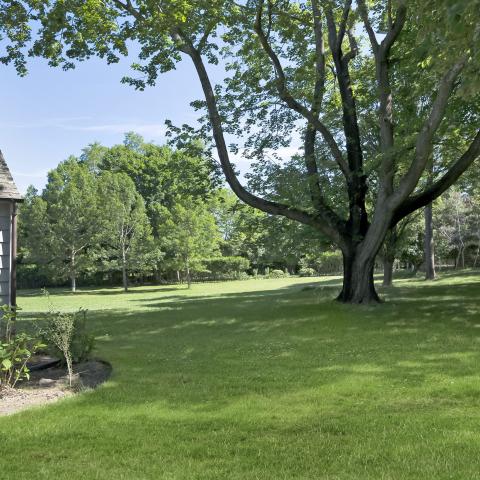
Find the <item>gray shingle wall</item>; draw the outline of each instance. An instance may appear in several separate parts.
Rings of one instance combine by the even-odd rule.
[[[11,236],[11,223],[12,203],[8,201],[4,201],[0,200],[0,305],[10,304],[10,281],[11,259],[11,242],[10,244]]]

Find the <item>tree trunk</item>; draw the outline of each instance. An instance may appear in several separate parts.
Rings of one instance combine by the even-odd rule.
[[[72,293],[76,293],[76,262],[75,255],[76,254],[72,253],[71,258],[70,273],[71,285],[71,289]]]
[[[358,304],[375,304],[380,303],[380,299],[375,289],[374,280],[374,273],[375,255],[371,255],[365,260],[361,260],[358,251],[354,250],[350,252],[343,252],[343,263],[344,267],[343,284],[342,290],[337,300],[343,303]]]
[[[394,262],[395,262],[394,258],[389,257],[385,256],[383,260],[383,268],[384,272],[383,279],[383,286],[392,286],[393,280],[393,276]]]
[[[188,262],[187,261],[186,270],[186,274],[187,278],[188,288],[189,290],[191,287],[191,277],[190,270]]]
[[[476,268],[478,259],[480,255],[480,244],[477,249],[473,264],[473,268]]]
[[[425,207],[424,211],[425,227],[424,251],[425,261],[425,280],[434,280],[436,276],[435,267],[434,245],[433,234],[433,223],[432,204],[430,204]]]
[[[122,252],[122,273],[123,287],[125,292],[128,292],[128,276],[127,267],[126,256],[125,252]]]

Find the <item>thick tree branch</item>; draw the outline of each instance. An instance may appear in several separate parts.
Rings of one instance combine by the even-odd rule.
[[[347,29],[348,20],[349,16],[351,10],[352,0],[346,0],[343,10],[341,19],[336,39],[337,49],[340,49]]]
[[[334,14],[330,7],[325,10],[327,21],[329,43],[335,65],[340,93],[342,101],[342,119],[346,145],[349,170],[353,173],[348,185],[349,205],[350,214],[348,223],[352,232],[366,231],[368,224],[365,201],[367,190],[366,178],[363,169],[363,154],[357,115],[357,109],[349,71],[349,63],[351,55],[343,55],[341,43],[338,38]]]
[[[261,0],[254,27],[256,33],[264,50],[268,56],[274,68],[276,76],[276,85],[279,96],[287,106],[301,115],[311,123],[321,134],[345,177],[348,179],[350,178],[350,171],[336,142],[333,136],[326,126],[315,116],[315,114],[299,102],[293,98],[287,87],[286,77],[280,61],[278,57],[272,48],[263,30],[261,21],[263,10],[263,2]]]
[[[389,30],[387,34],[381,43],[380,46],[381,53],[384,58],[387,58],[391,48],[395,42],[402,30],[405,24],[406,18],[407,9],[406,5],[403,3],[399,5],[396,11],[396,16],[394,21],[391,25]]]
[[[416,186],[424,170],[430,154],[432,147],[433,138],[444,116],[448,102],[458,77],[465,65],[467,57],[463,56],[446,72],[441,81],[438,90],[437,96],[434,101],[430,113],[417,137],[415,148],[415,156],[407,172],[400,181],[399,186],[389,199],[390,207],[396,209],[412,192]]]
[[[124,4],[121,0],[113,0],[113,3],[120,9],[125,11],[131,15],[137,20],[143,20],[145,19],[138,10],[135,9],[132,4],[130,0],[126,0]]]
[[[400,220],[416,210],[429,204],[442,194],[456,182],[459,178],[480,156],[480,129],[467,150],[448,170],[442,177],[432,184],[422,192],[411,196],[400,205],[395,212],[392,221],[392,225],[397,224]]]
[[[369,18],[368,9],[365,3],[365,0],[357,0],[358,7],[359,11],[370,41],[373,52],[376,54],[379,48],[379,45],[374,31]]]
[[[304,155],[307,172],[309,189],[313,205],[320,217],[329,224],[333,225],[343,236],[345,233],[345,222],[340,218],[336,212],[327,205],[321,191],[321,187],[319,181],[319,175],[315,153],[315,145],[316,129],[310,124],[309,124],[306,131],[304,145],[305,155]]]
[[[314,93],[314,99],[312,103],[312,113],[318,118],[321,109],[325,88],[325,53],[323,32],[321,12],[318,6],[318,0],[312,0],[313,17],[315,41],[316,67],[316,77]]]
[[[217,107],[215,95],[207,72],[200,53],[194,47],[190,41],[177,28],[177,34],[181,37],[185,50],[194,63],[204,94],[207,106],[210,121],[216,146],[222,169],[225,175],[227,181],[235,194],[242,200],[249,205],[270,214],[277,215],[281,215],[304,224],[310,225],[321,231],[333,241],[342,242],[338,230],[329,222],[325,222],[325,218],[320,218],[316,215],[311,214],[305,211],[283,204],[263,199],[249,192],[243,187],[239,181],[233,166],[230,161],[228,149],[224,137],[221,118]]]

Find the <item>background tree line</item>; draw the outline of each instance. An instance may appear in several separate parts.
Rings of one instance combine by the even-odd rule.
[[[47,185],[41,193],[30,186],[20,216],[20,283],[22,287],[37,287],[69,284],[74,292],[79,280],[82,284],[109,285],[122,284],[126,290],[130,282],[190,282],[194,280],[220,280],[260,274],[337,274],[342,272],[342,255],[328,240],[311,227],[277,216],[271,216],[245,205],[229,190],[222,185],[216,166],[202,150],[200,142],[176,149],[145,142],[138,134],[127,133],[123,144],[108,148],[96,143],[85,148],[79,157],[70,157],[49,173]],[[480,204],[476,179],[472,174],[461,186],[448,192],[436,202],[433,211],[435,249],[439,264],[459,267],[480,266]],[[377,268],[385,268],[385,284],[389,284],[394,266],[417,272],[424,264],[425,232],[422,215],[409,216],[397,229],[394,237],[388,237],[377,260]],[[301,174],[296,156],[287,161],[266,164],[264,169],[247,175],[251,189],[267,189],[276,198],[292,195]]]

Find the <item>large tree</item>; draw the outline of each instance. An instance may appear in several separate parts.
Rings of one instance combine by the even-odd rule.
[[[479,28],[479,0],[436,1],[396,0],[373,1],[331,0],[248,0],[244,2],[193,0],[158,1],[144,0],[64,0],[44,2],[35,11],[40,27],[30,53],[50,58],[50,64],[71,68],[75,61],[97,55],[113,62],[126,53],[130,41],[140,44],[139,62],[133,66],[142,76],[124,80],[140,88],[154,84],[159,73],[173,69],[184,56],[192,60],[205,97],[194,106],[206,109],[220,163],[230,187],[242,201],[269,214],[280,215],[315,228],[341,249],[344,257],[344,280],[340,301],[363,304],[378,301],[373,280],[374,261],[390,228],[414,211],[425,206],[451,186],[480,154],[479,116],[475,110],[468,118],[470,135],[467,147],[426,186],[421,182],[435,146],[450,134],[454,117],[448,108],[463,94],[478,104]],[[294,131],[301,134],[306,175],[302,188],[308,192],[308,204],[279,202],[262,197],[243,186],[233,165],[226,135],[244,135],[245,141],[239,146],[253,158],[262,160],[268,149],[288,145]],[[366,104],[362,88],[374,82],[378,155],[369,155],[368,140],[361,129],[363,117],[371,118],[372,102]],[[224,82],[225,89],[213,87],[207,66],[221,61],[230,75]],[[400,132],[395,128],[395,111],[409,111],[413,122]],[[333,203],[324,187],[332,182],[342,186],[342,201]],[[362,24],[370,51],[362,43],[358,24]],[[419,79],[413,86],[410,81],[414,69]],[[306,198],[303,190],[297,199]]]

